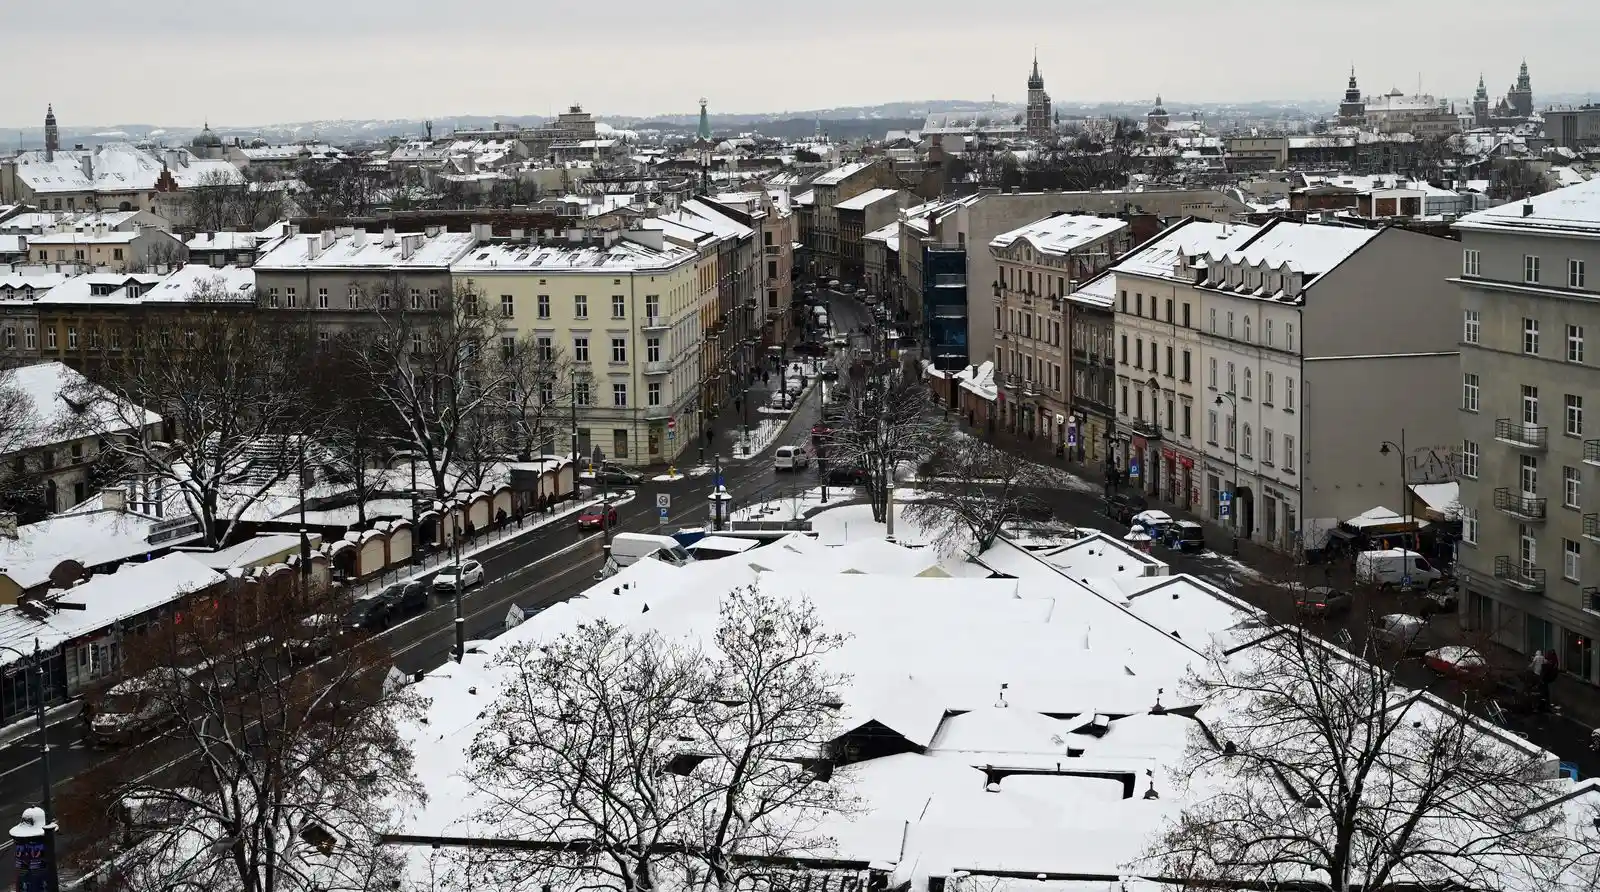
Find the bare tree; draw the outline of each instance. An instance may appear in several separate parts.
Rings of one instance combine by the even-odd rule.
[[[75,853],[82,865],[114,864],[100,889],[135,891],[364,892],[392,888],[399,876],[399,860],[378,841],[397,822],[396,808],[421,800],[410,751],[395,727],[398,719],[420,716],[421,703],[393,678],[388,651],[373,641],[342,640],[347,598],[296,573],[285,572],[263,580],[241,580],[227,593],[208,592],[125,647],[125,672],[89,700],[92,733],[118,740],[139,732],[162,738],[156,746],[125,746],[72,786],[63,807],[95,842]],[[163,766],[174,748],[187,755]]]
[[[160,489],[174,494],[201,526],[207,545],[226,544],[242,516],[299,466],[310,423],[320,415],[304,385],[311,354],[304,331],[256,316],[249,304],[235,301],[220,278],[200,284],[180,313],[166,318],[153,332],[138,328],[120,340],[121,346],[104,348],[92,367],[93,377],[66,395],[77,407],[73,436],[101,438],[103,447]],[[173,439],[167,442],[148,430],[153,420],[148,412],[161,413]]]
[[[257,230],[280,218],[284,209],[284,184],[251,176],[238,177],[221,170],[211,170],[202,174],[196,185],[187,190],[187,228],[202,232],[217,232],[231,230]]]
[[[502,353],[505,377],[505,390],[502,400],[494,409],[496,415],[505,420],[509,445],[518,457],[529,457],[537,451],[552,451],[570,432],[569,413],[574,367],[560,347],[526,338],[517,340],[511,350]]]
[[[823,631],[811,605],[772,599],[752,587],[732,591],[723,602],[714,655],[703,654],[649,632],[631,632],[603,621],[584,626],[540,648],[519,648],[504,658],[517,670],[499,696],[471,750],[468,776],[490,799],[480,816],[509,838],[557,843],[540,852],[480,850],[467,855],[469,870],[486,871],[513,887],[559,883],[639,890],[656,888],[669,868],[729,891],[784,857],[823,851],[830,843],[817,832],[822,820],[852,807],[842,784],[825,782],[826,758],[843,679],[829,674],[822,662],[843,640]]]
[[[361,297],[376,306],[376,328],[354,335],[354,360],[361,371],[361,381],[380,402],[392,422],[386,426],[395,452],[410,451],[428,470],[433,498],[445,499],[458,488],[453,477],[461,460],[482,458],[482,452],[463,456],[463,450],[479,450],[488,435],[480,425],[488,424],[496,395],[504,396],[511,368],[497,357],[504,329],[497,316],[487,312],[482,293],[462,284],[438,306],[412,303],[422,299],[395,281],[375,296]]]
[[[1034,508],[1034,501],[1026,495],[1028,489],[1045,483],[1031,463],[982,439],[958,435],[937,443],[917,486],[918,497],[906,505],[906,518],[934,535],[938,540],[954,548],[967,543],[979,554],[991,547],[1005,527]]]
[[[826,449],[830,466],[859,468],[865,471],[867,488],[875,521],[884,522],[889,493],[896,483],[896,472],[902,463],[919,463],[932,449],[941,428],[936,419],[928,413],[929,402],[921,385],[915,381],[890,377],[869,382],[858,397],[853,399],[841,423],[831,436]]]
[[[345,338],[338,338],[327,350],[319,351],[312,379],[327,417],[317,456],[323,478],[346,489],[354,497],[359,528],[367,527],[367,504],[389,484],[375,471],[385,467],[396,432],[389,428],[393,420],[382,402],[365,385],[359,364],[355,360],[355,345]]]
[[[1203,729],[1194,733],[1179,776],[1190,778],[1201,792],[1148,851],[1161,876],[1178,883],[1214,887],[1261,883],[1303,883],[1337,892],[1408,884],[1492,888],[1509,862],[1558,872],[1569,854],[1558,814],[1539,810],[1554,796],[1548,755],[1473,718],[1468,711],[1397,685],[1392,673],[1320,641],[1300,628],[1278,630],[1250,647],[1219,657],[1191,683]]]

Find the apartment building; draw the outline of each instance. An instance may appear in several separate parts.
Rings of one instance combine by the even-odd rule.
[[[1068,361],[1071,376],[1069,413],[1066,434],[1068,448],[1077,461],[1104,463],[1109,457],[1116,423],[1115,312],[1116,277],[1107,271],[1090,279],[1068,295],[1069,306],[1068,339],[1070,350]]]
[[[759,244],[760,255],[754,288],[761,306],[756,315],[762,344],[768,345],[784,343],[791,328],[790,314],[793,290],[794,248],[797,240],[796,217],[792,210],[788,193],[781,190],[767,190],[760,192],[725,193],[707,197],[704,202],[752,230],[752,245]]]
[[[433,226],[418,233],[370,233],[363,229],[339,227],[312,234],[289,234],[263,247],[254,265],[257,306],[266,313],[298,316],[317,330],[318,336],[325,339],[356,326],[379,324],[382,314],[403,309],[436,311],[446,306],[452,291],[451,265],[465,257],[488,232],[453,232]]]
[[[637,466],[673,460],[691,443],[701,426],[699,402],[703,288],[701,257],[696,251],[667,243],[661,230],[612,231],[597,239],[546,244],[517,241],[481,245],[450,267],[456,285],[482,295],[500,315],[503,340],[532,339],[541,351],[570,360],[573,380],[567,390],[576,421],[579,453],[587,454],[597,447],[608,459]]]
[[[1380,505],[1399,511],[1409,499],[1401,483],[1441,482],[1431,457],[1443,453],[1447,469],[1455,425],[1442,405],[1458,355],[1452,324],[1454,297],[1444,280],[1453,266],[1454,242],[1402,229],[1375,230],[1278,222],[1259,227],[1189,221],[1172,228],[1113,267],[1116,278],[1117,396],[1116,462],[1142,491],[1208,517],[1245,538],[1288,551],[1318,546],[1338,522]],[[1405,442],[1410,455],[1386,457],[1381,448]]]
[[[891,172],[887,161],[874,160],[849,163],[822,174],[811,182],[812,201],[809,205],[809,239],[806,243],[813,274],[820,278],[839,278],[843,271],[841,249],[841,226],[839,205],[876,188],[888,186]]]
[[[64,226],[47,233],[25,236],[27,257],[36,264],[71,264],[117,273],[140,272],[182,265],[187,255],[184,242],[168,232],[153,226],[142,226],[130,229],[113,228],[109,223],[99,222],[85,228]]]
[[[1600,332],[1600,284],[1588,277],[1588,263],[1600,264],[1600,182],[1591,181],[1464,217],[1456,226],[1461,235],[1461,258],[1452,280],[1459,289],[1460,395],[1451,404],[1460,406],[1462,543],[1459,553],[1464,621],[1520,651],[1555,650],[1562,670],[1599,683],[1592,642],[1600,632],[1600,468],[1600,434],[1584,413],[1600,399],[1600,351],[1588,349],[1586,337]]]
[[[997,345],[995,360],[999,424],[1014,433],[1064,448],[1068,442],[1072,376],[1067,353],[1074,303],[1067,298],[1083,282],[1132,248],[1131,228],[1126,221],[1114,218],[1057,213],[995,237],[987,244],[999,277],[993,283],[992,319]]]
[[[835,206],[839,229],[839,275],[842,280],[865,287],[867,283],[864,239],[866,235],[897,219],[898,213],[912,202],[914,196],[905,190],[892,188],[873,188],[852,198],[838,202]]]

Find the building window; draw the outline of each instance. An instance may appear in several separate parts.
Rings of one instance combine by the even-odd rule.
[[[1285,400],[1284,411],[1292,412],[1295,411],[1295,382],[1293,378],[1286,377],[1284,382],[1285,384]]]
[[[1475,276],[1479,275],[1480,263],[1480,258],[1479,251],[1475,249],[1463,249],[1462,274],[1466,276]]]
[[[53,326],[46,329],[46,347],[54,350],[57,346],[57,329]]]
[[[1580,363],[1584,362],[1584,330],[1582,325],[1567,324],[1566,329],[1566,357],[1568,362]]]
[[[286,287],[285,292],[285,302],[287,308],[297,308],[297,292],[295,287]]]
[[[1524,425],[1539,425],[1539,392],[1537,386],[1523,385],[1521,389],[1522,401],[1522,414]]]
[[[1273,372],[1269,370],[1264,372],[1262,401],[1265,406],[1273,406],[1274,394],[1274,376]]]
[[[1537,457],[1528,455],[1520,456],[1519,480],[1523,496],[1530,498],[1537,497],[1538,491],[1538,481],[1539,473]]]
[[[412,310],[419,311],[423,308],[422,301],[421,290],[416,288],[410,288],[409,293],[410,307]]]
[[[1467,544],[1476,545],[1478,541],[1478,513],[1476,509],[1464,507],[1461,512],[1462,529],[1461,534],[1462,541]]]
[[[1580,543],[1572,540],[1563,539],[1563,578],[1576,584],[1580,579],[1581,549]]]
[[[31,325],[24,327],[24,340],[25,348],[31,350],[35,348],[37,344],[36,329]]]
[[[1226,430],[1227,440],[1225,448],[1229,451],[1236,451],[1237,445],[1237,430],[1238,424],[1236,416],[1230,414],[1226,421]]]
[[[1586,269],[1584,260],[1571,259],[1568,263],[1568,287],[1576,289],[1584,288],[1586,283]]]
[[[1138,369],[1143,369],[1143,339],[1136,339],[1135,344],[1135,359],[1134,366]]]
[[[1187,383],[1191,381],[1192,361],[1191,351],[1185,350],[1183,353],[1182,380]]]
[[[646,361],[652,363],[661,361],[661,341],[659,337],[651,337],[646,339]]]
[[[436,311],[442,308],[440,289],[429,289],[429,309]]]
[[[383,311],[388,311],[391,307],[391,296],[389,291],[386,289],[380,291],[378,297],[378,308]],[[469,308],[475,306],[475,300],[473,296],[469,294],[467,296]],[[274,307],[276,304],[276,299],[274,294]]]
[[[1247,366],[1244,370],[1243,375],[1243,386],[1242,395],[1243,399],[1248,400],[1252,399],[1253,387],[1253,376],[1252,369]]]
[[[538,361],[545,363],[552,363],[555,357],[553,341],[552,337],[548,335],[541,335],[536,338],[537,356]]]
[[[623,363],[627,362],[627,354],[626,339],[614,336],[611,340],[611,357],[610,361],[614,363]]]
[[[1235,332],[1235,314],[1231,311],[1227,313],[1227,337],[1230,339],[1234,338]]]
[[[1128,339],[1126,334],[1120,336],[1120,364],[1126,365],[1128,361]]]
[[[1274,449],[1275,445],[1274,440],[1275,435],[1273,430],[1269,428],[1263,428],[1263,437],[1262,441],[1263,453],[1261,461],[1264,465],[1271,466],[1273,462]]]
[[[1524,279],[1525,283],[1536,284],[1540,283],[1540,258],[1535,255],[1524,255]]]
[[[1269,347],[1273,346],[1273,320],[1269,319],[1265,319],[1263,324],[1264,332],[1264,343]]]
[[[1523,354],[1535,355],[1539,354],[1539,323],[1537,319],[1524,317],[1523,322],[1523,335],[1522,350]]]
[[[1296,458],[1295,445],[1295,437],[1286,434],[1284,437],[1284,451],[1283,468],[1286,472],[1293,473]]]
[[[1182,306],[1182,326],[1186,328],[1191,328],[1191,305],[1186,301]]]
[[[1142,318],[1143,310],[1143,306],[1142,293],[1135,293],[1135,306],[1134,315],[1141,316]],[[1029,273],[1030,285],[1031,283],[1031,273]]]
[[[1243,317],[1242,324],[1242,338],[1245,342],[1249,342],[1251,339],[1251,318],[1247,315]]]
[[[587,296],[582,294],[578,294],[574,296],[574,318],[579,319],[587,319],[589,315]]]
[[[11,326],[7,326],[4,330],[4,342],[6,349],[15,349],[16,345],[16,339],[15,328]]]
[[[645,316],[653,323],[660,318],[660,296],[655,294],[650,294],[645,296]],[[769,307],[777,308],[777,291],[769,291]]]
[[[1248,423],[1243,425],[1242,430],[1242,439],[1240,452],[1242,456],[1247,458],[1251,457],[1252,451],[1252,428]]]
[[[1480,315],[1478,310],[1464,310],[1463,335],[1464,342],[1470,344],[1478,344],[1480,336]]]
[[[1217,359],[1213,357],[1209,359],[1208,372],[1208,387],[1213,390],[1217,389],[1218,363]]]
[[[1583,433],[1583,399],[1580,395],[1566,394],[1565,399],[1565,433],[1570,436],[1581,437]]]
[[[1462,408],[1468,411],[1475,412],[1479,411],[1479,395],[1480,391],[1479,376],[1475,373],[1464,373],[1463,380]]]
[[[617,319],[625,318],[626,314],[626,299],[624,295],[612,295],[612,318]]]
[[[1480,450],[1479,445],[1476,441],[1464,440],[1462,447],[1462,455],[1460,472],[1463,477],[1470,479],[1477,479],[1479,475],[1479,466]]]
[[[1286,348],[1291,352],[1295,350],[1295,332],[1293,323],[1286,323]]]
[[[280,304],[280,294],[279,289],[275,287],[268,288],[268,304],[269,308],[278,308]]]
[[[1208,324],[1210,333],[1215,334],[1217,331],[1217,313],[1215,307],[1209,308],[1208,315]]]
[[[329,309],[329,299],[328,288],[317,288],[317,307],[320,309]]]
[[[617,382],[612,384],[613,398],[613,406],[619,408],[625,408],[627,405],[627,384],[622,382]]]
[[[574,403],[579,406],[587,406],[591,405],[591,392],[590,383],[585,380],[579,380],[574,382],[573,386],[572,397]]]
[[[649,382],[647,385],[647,406],[660,406],[662,390],[660,382]]]
[[[1564,507],[1576,509],[1581,507],[1581,473],[1578,468],[1567,466],[1563,468],[1563,503]]]
[[[1186,402],[1182,407],[1182,434],[1185,439],[1192,437],[1191,430],[1192,406]]]
[[[1124,383],[1120,388],[1120,398],[1121,412],[1125,417],[1128,413],[1128,386]]]
[[[1170,345],[1165,347],[1166,357],[1166,376],[1170,378],[1174,376],[1174,347]]]
[[[67,346],[69,350],[78,348],[78,340],[77,329],[70,325],[67,329]]]
[[[1208,410],[1208,427],[1207,442],[1211,445],[1217,445],[1218,427],[1218,413],[1214,410]]]
[[[574,362],[586,363],[590,361],[589,352],[589,338],[586,336],[574,336]]]
[[[1227,369],[1227,392],[1236,394],[1238,393],[1235,363],[1229,361]]]

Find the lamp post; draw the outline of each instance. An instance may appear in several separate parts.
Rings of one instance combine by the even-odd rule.
[[[1407,454],[1405,429],[1401,428],[1399,444],[1386,440],[1380,444],[1380,454],[1386,456],[1393,450],[1397,452],[1400,461],[1399,496],[1401,500],[1402,516],[1406,526],[1409,526],[1409,501],[1407,491],[1405,462]],[[1402,565],[1405,569],[1403,579],[1409,578],[1409,558],[1406,540],[1410,533],[1406,531],[1401,534]]]
[[[43,888],[49,892],[60,892],[57,865],[56,836],[58,827],[53,802],[53,782],[50,764],[50,747],[45,703],[46,679],[46,665],[40,642],[36,637],[32,656],[12,647],[0,645],[0,649],[16,655],[20,660],[32,660],[35,677],[35,716],[40,742],[39,756],[41,787],[41,807],[25,809],[22,822],[12,828],[11,835],[18,848],[19,869],[29,853],[24,847],[42,842],[42,849],[36,852],[44,881]],[[38,889],[40,885],[27,883],[28,878],[19,875],[19,889]]]
[[[1238,551],[1239,513],[1237,503],[1239,466],[1237,458],[1237,451],[1232,461],[1233,469],[1233,482],[1230,497],[1231,526],[1230,553],[1237,557]],[[1234,436],[1237,436],[1237,395],[1231,390],[1220,393],[1216,399],[1215,404],[1221,406],[1225,397],[1229,401],[1234,411],[1232,415]]]

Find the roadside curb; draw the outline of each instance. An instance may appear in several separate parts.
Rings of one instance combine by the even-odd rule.
[[[31,716],[26,719],[15,722],[0,730],[0,747],[8,746],[37,734],[37,719]],[[47,728],[66,722],[80,714],[83,706],[82,701],[78,699],[73,699],[46,711],[46,724]]]

